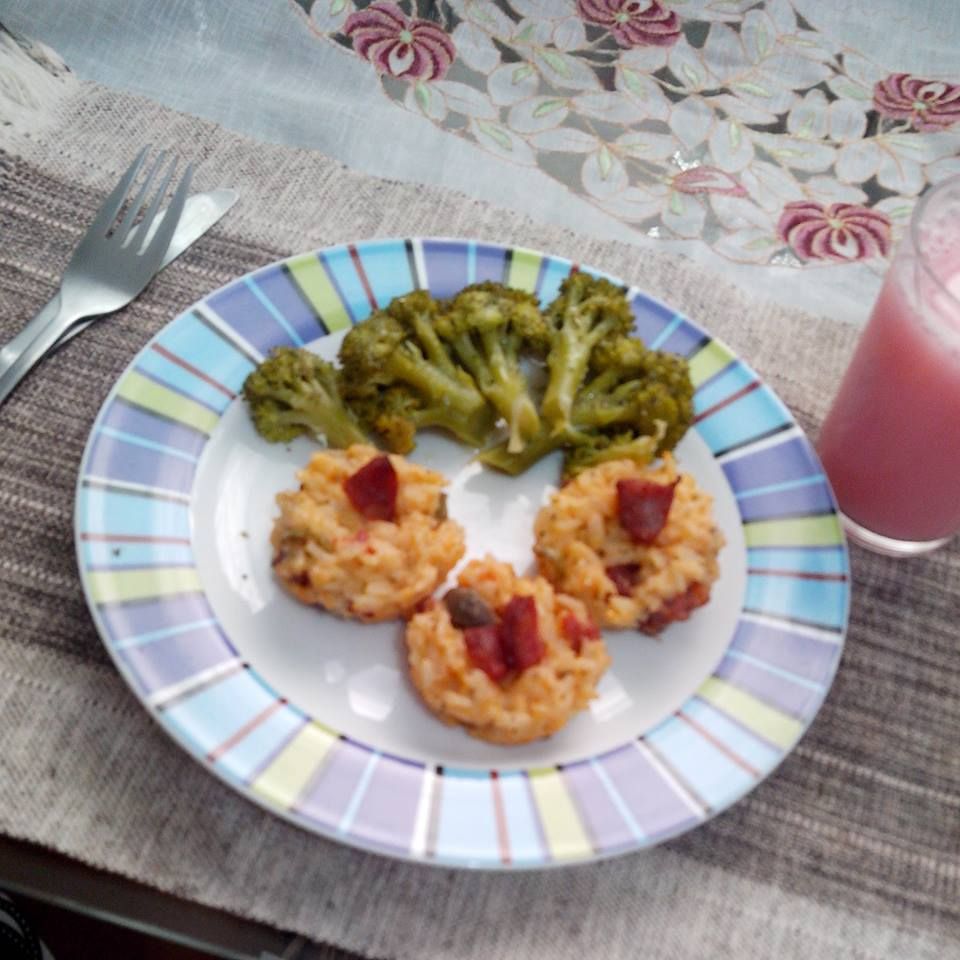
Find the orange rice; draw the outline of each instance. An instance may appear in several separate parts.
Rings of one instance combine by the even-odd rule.
[[[276,499],[280,509],[271,537],[276,575],[285,588],[301,602],[320,606],[337,615],[372,622],[406,616],[442,582],[464,553],[464,535],[461,526],[445,517],[444,476],[391,454],[389,458],[399,478],[396,521],[367,520],[351,505],[343,486],[344,480],[381,452],[369,446],[355,445],[345,450],[329,450],[315,454],[304,469],[298,472],[299,490],[280,493]]]
[[[612,461],[584,471],[555,493],[536,518],[534,548],[540,570],[557,588],[582,600],[599,624],[610,627],[627,627],[639,624],[698,583],[708,590],[719,574],[717,556],[725,540],[712,518],[712,497],[700,489],[689,474],[679,474],[673,457],[667,453],[659,463],[644,467],[630,460]],[[619,523],[617,507],[617,481],[631,476],[666,486],[680,476],[665,527],[650,546],[635,543]],[[621,595],[605,570],[621,564],[638,564],[638,578],[629,596]]]
[[[459,576],[459,584],[477,591],[495,611],[503,608],[513,596],[533,596],[536,602],[538,627],[547,652],[540,662],[497,683],[471,661],[462,631],[454,627],[444,602],[435,602],[411,619],[405,632],[411,680],[429,708],[445,723],[462,725],[471,735],[483,740],[504,744],[523,743],[553,734],[575,713],[586,708],[595,694],[597,683],[610,661],[602,639],[584,640],[579,654],[562,634],[562,617],[568,612],[585,624],[590,618],[582,602],[558,592],[543,578],[519,578],[510,565],[488,557],[468,563]]]

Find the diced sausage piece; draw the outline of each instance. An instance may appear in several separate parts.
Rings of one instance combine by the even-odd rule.
[[[503,655],[498,628],[495,623],[482,626],[469,627],[463,632],[468,653],[474,665],[485,672],[495,682],[503,678],[509,671]]]
[[[581,652],[584,640],[592,640],[599,639],[600,632],[595,623],[590,619],[585,622],[581,621],[572,612],[565,612],[561,621],[561,631],[576,654]]]
[[[694,610],[707,603],[710,597],[710,589],[702,583],[695,582],[685,592],[665,602],[663,606],[638,624],[638,630],[649,635],[656,635],[672,622],[687,620]]]
[[[652,544],[665,525],[673,500],[677,481],[671,484],[663,485],[636,478],[625,478],[617,482],[617,511],[619,521],[635,543],[646,545]]]
[[[470,627],[485,626],[496,622],[496,616],[494,611],[478,592],[469,588],[458,587],[450,590],[444,595],[443,600],[447,608],[453,626],[460,630]]]
[[[514,596],[502,610],[500,631],[504,660],[509,668],[521,671],[540,662],[545,654],[545,646],[539,632],[535,599],[531,596]]]
[[[605,569],[606,575],[613,583],[619,594],[623,596],[631,596],[638,579],[639,571],[639,564],[630,563],[610,566]]]
[[[388,456],[382,455],[372,459],[344,481],[344,489],[353,507],[368,520],[394,521],[396,517],[396,508],[398,489],[398,481],[397,474]]]

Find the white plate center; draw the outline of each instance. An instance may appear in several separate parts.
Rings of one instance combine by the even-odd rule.
[[[241,655],[277,693],[334,730],[388,753],[443,766],[524,767],[567,763],[610,750],[640,735],[679,708],[713,670],[729,644],[743,600],[746,576],[746,553],[737,506],[721,469],[693,430],[677,448],[678,461],[715,499],[716,518],[728,542],[720,556],[721,576],[714,586],[710,603],[686,622],[673,625],[661,638],[650,638],[629,630],[605,634],[613,663],[590,710],[577,716],[551,739],[517,747],[488,745],[438,721],[423,707],[407,677],[401,623],[365,625],[344,621],[296,602],[279,587],[272,575],[269,535],[276,513],[275,494],[296,486],[295,474],[318,448],[304,439],[288,445],[264,443],[255,433],[242,400],[228,408],[205,450],[194,489],[192,511],[194,546],[202,583],[216,616]],[[532,570],[533,517],[558,479],[559,458],[547,458],[519,478],[510,478],[473,463],[471,451],[438,435],[422,435],[413,459],[448,476],[448,514],[466,528],[467,559],[491,553],[523,572]],[[339,338],[329,337],[317,343],[318,352],[331,356]]]

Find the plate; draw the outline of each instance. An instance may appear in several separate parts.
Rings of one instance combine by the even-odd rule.
[[[732,351],[692,321],[633,287],[628,290],[638,333],[649,345],[687,356],[694,383],[696,422],[676,451],[679,461],[715,497],[716,515],[726,539],[710,604],[657,639],[626,630],[607,634],[613,663],[592,706],[551,739],[518,747],[490,746],[440,723],[423,708],[405,674],[400,626],[347,624],[292,600],[272,580],[268,541],[276,491],[295,485],[294,474],[316,447],[305,440],[270,446],[255,435],[238,392],[253,366],[276,344],[305,345],[332,358],[346,329],[395,296],[421,286],[442,297],[483,279],[500,280],[551,301],[572,263],[533,251],[459,239],[374,240],[324,249],[269,265],[212,293],[169,323],[133,360],[104,403],[87,442],[77,486],[76,533],[80,575],[94,621],[117,667],[148,711],[182,747],[244,796],[320,835],[398,857],[448,865],[516,869],[591,860],[649,846],[700,824],[747,793],[787,755],[819,710],[840,659],[849,603],[848,557],[833,497],[814,451],[784,405]],[[544,460],[521,478],[507,478],[477,466],[469,451],[443,437],[424,434],[413,457],[450,477],[449,510],[466,528],[469,557],[489,551],[523,570],[531,566],[532,518],[559,478],[557,459]]]

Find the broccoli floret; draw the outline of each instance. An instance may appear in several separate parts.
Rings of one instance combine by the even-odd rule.
[[[500,443],[481,452],[478,459],[486,465],[513,476],[523,473],[537,461],[555,450],[563,449],[565,453],[562,473],[564,482],[583,470],[609,460],[630,459],[642,463],[648,463],[656,456],[666,429],[664,422],[658,421],[653,424],[649,434],[626,429],[618,433],[607,433],[589,428],[574,428],[558,434],[543,430],[518,453],[509,452],[505,443]]]
[[[523,473],[539,460],[555,450],[580,442],[586,442],[587,438],[572,431],[561,433],[553,433],[544,427],[535,436],[530,438],[521,451],[510,451],[507,442],[497,444],[482,451],[478,456],[479,461],[495,469],[513,476]]]
[[[647,435],[653,432],[658,422],[678,426],[682,420],[681,399],[674,395],[664,383],[650,380],[633,380],[616,386],[605,392],[594,392],[578,395],[572,415],[575,423],[582,430],[606,430],[617,427],[628,428],[637,433]],[[670,448],[676,443],[671,434]]]
[[[417,424],[414,420],[418,399],[404,387],[395,387],[350,400],[351,407],[363,423],[378,434],[390,452],[406,455],[414,449]]]
[[[584,470],[604,462],[615,460],[629,459],[641,464],[648,464],[656,455],[663,436],[664,428],[662,423],[656,426],[653,435],[637,435],[629,431],[613,436],[598,434],[586,441],[568,449],[564,460],[563,477],[564,483]]]
[[[540,418],[521,364],[521,354],[527,352],[543,356],[549,345],[548,328],[533,295],[492,282],[484,282],[467,287],[452,300],[438,318],[436,330],[450,346],[455,356],[470,373],[482,393],[506,422],[509,436],[508,448],[512,453],[522,450],[527,440],[537,434],[540,428]]]
[[[637,369],[643,366],[655,352],[651,350],[639,338],[628,336],[615,336],[607,339],[597,345],[590,357],[589,368],[592,374],[602,373],[610,370]]]
[[[649,349],[637,338],[619,337],[600,344],[591,356],[590,367],[592,375],[576,398],[573,419],[582,428],[629,427],[632,432],[647,435],[654,432],[658,423],[664,424],[664,433],[657,452],[673,449],[689,428],[693,418],[693,388],[686,360],[673,354]]]
[[[379,311],[351,329],[341,344],[340,357],[344,395],[365,423],[380,433],[393,450],[409,453],[416,429],[427,426],[444,428],[471,446],[482,446],[492,427],[496,415],[468,372],[454,362],[436,333],[437,303],[424,291],[416,291],[393,300],[386,310]]]
[[[406,455],[415,448],[416,432],[422,428],[437,427],[450,429],[448,412],[442,410],[437,417],[437,409],[423,406],[422,401],[411,391],[403,387],[395,387],[352,402],[354,408],[363,423],[368,424],[382,439],[386,447],[392,452]],[[477,436],[467,440],[473,446],[481,446],[492,427],[492,418],[488,411],[477,431]],[[460,426],[461,432],[468,427]]]
[[[651,350],[636,338],[615,337],[604,341],[595,348],[590,359],[588,375],[574,399],[567,424],[557,432],[546,428],[519,453],[512,453],[504,443],[483,451],[479,460],[490,466],[513,475],[523,472],[538,459],[555,449],[567,449],[564,476],[570,476],[585,468],[607,460],[628,458],[644,462],[676,445],[691,424],[693,390],[686,361],[673,355]]]
[[[308,435],[332,447],[344,448],[354,444],[371,443],[369,438],[353,414],[344,404],[339,393],[337,372],[331,365],[308,350],[281,346],[276,349],[246,377],[242,391],[256,429],[263,438],[271,442],[287,442],[301,435]]]
[[[622,289],[605,279],[578,272],[567,277],[561,285],[559,295],[548,308],[546,318],[551,331],[551,344],[547,359],[549,378],[542,405],[542,413],[553,432],[562,434],[571,424],[571,414],[575,398],[586,376],[591,355],[595,347],[607,338],[627,335],[633,327],[634,317]]]

